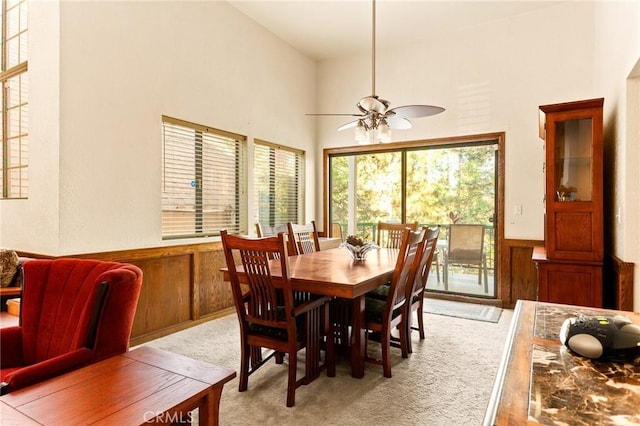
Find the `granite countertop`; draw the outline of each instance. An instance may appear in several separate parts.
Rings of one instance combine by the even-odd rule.
[[[574,354],[559,341],[559,332],[563,321],[567,318],[581,315],[612,315],[604,311],[592,308],[582,308],[558,305],[538,305],[536,307],[532,353],[531,381],[529,411],[529,421],[549,425],[640,425],[640,358],[623,358],[603,360],[592,360]]]

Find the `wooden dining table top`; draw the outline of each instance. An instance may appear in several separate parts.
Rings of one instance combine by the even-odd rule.
[[[350,299],[356,298],[391,280],[398,254],[398,249],[381,248],[368,253],[366,260],[360,261],[352,259],[349,252],[341,248],[335,248],[288,257],[290,279],[294,290]],[[281,276],[279,260],[276,260],[270,263],[272,276]],[[225,280],[229,279],[227,269],[223,268]],[[238,266],[238,272],[242,275],[242,266]]]

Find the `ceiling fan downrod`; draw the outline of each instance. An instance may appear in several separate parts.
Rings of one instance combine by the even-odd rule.
[[[372,97],[376,97],[375,85],[376,71],[376,11],[376,0],[373,0],[372,3],[372,93]]]

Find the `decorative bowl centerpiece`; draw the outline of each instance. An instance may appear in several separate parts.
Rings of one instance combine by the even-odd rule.
[[[349,235],[346,240],[339,246],[345,248],[349,251],[351,255],[354,260],[362,261],[365,260],[367,254],[372,250],[379,249],[378,245],[372,242],[365,242],[361,239],[353,235]]]

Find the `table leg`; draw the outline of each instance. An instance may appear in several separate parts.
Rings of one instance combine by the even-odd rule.
[[[361,378],[364,376],[365,342],[365,331],[364,327],[365,323],[365,298],[364,295],[353,299],[352,319],[353,317],[352,334],[351,363],[352,377]]]
[[[199,411],[199,426],[219,426],[219,410],[222,391],[223,390],[222,386],[212,386],[207,392],[205,396],[202,398],[198,407]]]
[[[209,389],[206,396],[202,399],[199,408],[199,426],[210,426],[216,424],[215,400],[215,396],[213,394],[213,389]]]

